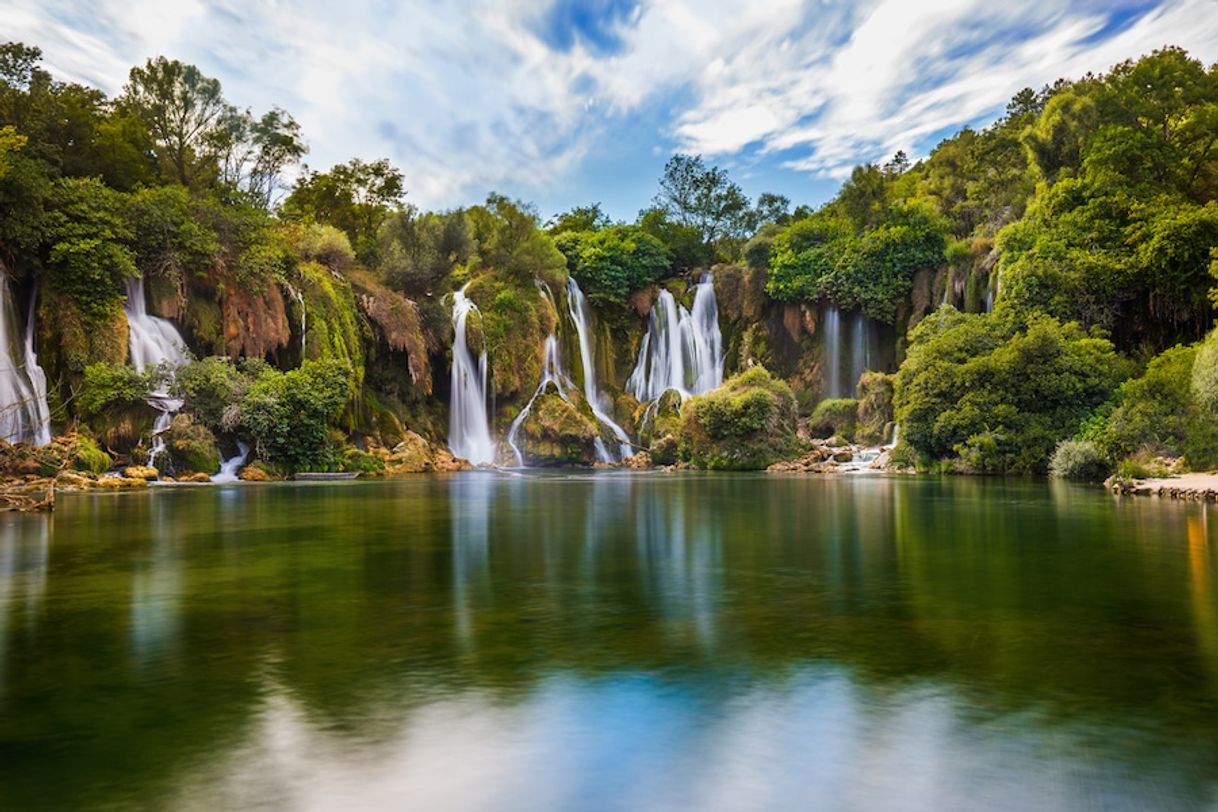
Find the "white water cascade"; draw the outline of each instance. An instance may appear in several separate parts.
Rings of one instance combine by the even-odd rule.
[[[238,473],[248,458],[251,448],[248,444],[237,440],[238,454],[222,462],[219,473],[212,477],[213,483],[226,483],[238,481]]]
[[[9,442],[25,442],[37,445],[49,443],[51,438],[46,376],[38,364],[34,346],[34,300],[25,326],[22,345],[17,345],[19,321],[7,275],[0,267],[0,437]]]
[[[872,368],[871,350],[872,346],[871,333],[871,323],[861,311],[856,313],[852,321],[852,327],[850,361],[850,379],[847,383],[848,389],[846,397],[854,397],[858,382],[866,371]]]
[[[129,327],[129,347],[132,364],[141,372],[151,369],[166,368],[172,379],[172,371],[190,361],[184,340],[172,323],[165,319],[148,314],[142,276],[127,281],[127,299],[124,305]],[[147,402],[159,413],[154,423],[148,465],[155,468],[156,459],[165,449],[164,433],[169,429],[173,416],[183,405],[182,400],[172,397],[168,390],[168,380],[163,380],[161,386],[151,394]]]
[[[619,459],[631,456],[634,452],[628,435],[606,412],[604,398],[598,387],[594,349],[591,337],[589,310],[586,299],[574,278],[569,278],[567,286],[568,310],[577,332],[582,364],[584,395],[596,419],[611,431],[618,442]],[[599,437],[597,443],[598,456],[603,456],[602,462],[615,462]]]
[[[824,346],[824,366],[825,398],[836,398],[845,397],[841,371],[841,319],[840,312],[835,304],[828,304],[825,311],[824,322],[825,337]]]
[[[669,290],[661,290],[658,300],[652,309],[647,332],[640,347],[637,363],[627,383],[627,390],[641,402],[656,401],[669,389],[676,389],[684,399],[714,389],[722,382],[723,372],[722,341],[718,321],[718,309],[711,276],[707,273],[696,286],[692,310],[678,305]]]
[[[477,465],[487,465],[495,462],[496,444],[490,433],[487,404],[487,358],[485,347],[476,361],[467,344],[466,326],[470,311],[477,311],[476,305],[467,298],[464,287],[453,294],[452,321],[455,333],[451,373],[450,412],[448,444],[453,454]]]
[[[506,440],[515,457],[518,466],[524,466],[525,461],[516,441],[519,430],[530,413],[535,401],[546,389],[552,383],[560,397],[569,402],[566,391],[574,385],[562,370],[558,341],[555,333],[551,333],[544,342],[544,355],[541,380],[533,395],[517,415],[510,426]],[[597,453],[599,460],[605,450],[598,437]],[[543,288],[542,295],[547,295]]]

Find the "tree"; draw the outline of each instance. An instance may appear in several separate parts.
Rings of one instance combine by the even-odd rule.
[[[229,109],[223,98],[220,81],[204,76],[195,66],[162,57],[158,57],[131,69],[122,102],[143,119],[151,131],[157,153],[176,181],[186,186],[196,185],[204,171],[209,169],[214,131],[223,116]]]
[[[758,196],[753,215],[753,223],[755,228],[769,224],[784,225],[790,220],[789,210],[791,201],[786,196],[773,193],[763,193]]]
[[[676,154],[666,164],[660,182],[660,190],[653,202],[678,224],[696,229],[704,243],[719,249],[730,249],[730,242],[743,240],[754,225],[750,203],[740,187],[729,179],[727,172],[717,167],[707,167],[701,156]]]
[[[389,214],[400,209],[405,192],[403,176],[386,158],[367,163],[359,159],[353,159],[344,164],[337,165],[327,172],[309,172],[298,180],[282,207],[284,215],[290,219],[309,219],[333,225],[346,232],[361,261],[372,266],[379,265],[378,246],[376,240],[378,230]]]
[[[230,108],[222,118],[212,137],[212,144],[218,156],[221,182],[249,194],[254,201],[265,207],[269,207],[277,190],[281,189],[281,175],[286,168],[300,161],[307,151],[299,125],[289,113],[276,107],[256,120],[248,110],[241,112]]]
[[[577,206],[568,211],[554,216],[547,224],[547,229],[551,235],[555,235],[566,232],[577,232],[596,231],[611,225],[612,221],[602,210],[599,202],[584,206]]]
[[[566,232],[559,236],[559,246],[567,256],[569,270],[590,299],[607,304],[620,304],[634,291],[656,281],[670,265],[667,251],[660,241],[636,226],[617,225],[593,232]]]
[[[532,208],[492,192],[484,205],[470,208],[466,212],[480,263],[483,268],[502,271],[520,282],[531,282],[535,279],[556,284],[566,284],[566,258],[555,246],[553,240],[540,230],[538,214]]]

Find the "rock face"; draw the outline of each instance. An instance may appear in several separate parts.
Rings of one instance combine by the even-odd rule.
[[[797,428],[797,404],[790,387],[761,367],[755,367],[725,382],[718,388],[689,400],[684,405],[680,427],[680,446],[682,455],[698,468],[736,470],[760,470],[798,451]]]
[[[591,417],[584,414],[577,407],[577,401],[564,399],[551,384],[535,400],[517,435],[517,444],[531,466],[592,465],[597,461],[595,443],[599,436],[598,426]]]
[[[392,450],[377,446],[369,447],[369,454],[385,462],[384,475],[397,475],[431,472],[451,472],[472,469],[472,465],[466,461],[457,459],[446,449],[430,442],[425,438],[412,431],[407,431],[402,442],[395,446]]]

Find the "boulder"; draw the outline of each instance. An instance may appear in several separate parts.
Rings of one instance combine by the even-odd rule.
[[[593,465],[596,461],[595,441],[600,437],[599,427],[592,417],[579,409],[576,400],[562,397],[552,382],[534,400],[517,436],[517,445],[528,464],[538,466]]]
[[[239,476],[239,480],[247,482],[264,482],[271,481],[270,475],[261,468],[253,465],[248,465],[241,469]]]
[[[129,479],[148,480],[155,480],[159,478],[159,472],[157,468],[149,466],[132,465],[122,470],[122,476]]]

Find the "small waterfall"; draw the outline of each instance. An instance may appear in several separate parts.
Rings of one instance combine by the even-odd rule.
[[[991,273],[987,281],[987,287],[984,305],[984,312],[989,313],[993,311],[995,301],[1000,290],[1000,282],[998,270],[994,269]]]
[[[829,303],[826,308],[824,319],[825,336],[823,352],[824,356],[824,364],[825,398],[831,398],[844,397],[841,369],[841,319],[840,312],[835,304]]]
[[[296,300],[300,308],[300,350],[302,363],[306,356],[307,330],[307,311],[303,292],[288,284],[288,291]]]
[[[850,379],[847,383],[847,390],[843,397],[855,397],[858,382],[866,371],[872,368],[871,363],[871,323],[861,311],[856,313],[852,321],[850,361]]]
[[[613,433],[619,444],[619,454],[621,458],[629,457],[634,453],[628,435],[605,411],[605,404],[597,382],[594,349],[591,340],[587,302],[575,279],[570,277],[567,284],[568,302],[568,310],[577,332],[581,357],[585,397],[596,419]],[[598,455],[603,451],[605,457],[610,457],[602,442],[598,442]],[[605,462],[614,460],[604,458]]]
[[[650,316],[648,330],[641,345],[637,362],[627,383],[627,390],[641,402],[656,401],[669,389],[676,389],[684,398],[714,389],[722,382],[723,372],[722,341],[718,321],[718,312],[712,277],[707,273],[696,286],[692,310],[679,306],[669,291],[662,289]]]
[[[24,329],[23,340],[18,353],[16,326],[20,323],[13,301],[7,273],[0,267],[0,437],[9,442],[25,442],[37,445],[46,445],[51,440],[46,375],[38,364],[34,346],[35,303],[32,298],[29,314]]]
[[[894,423],[893,428],[892,436],[889,443],[885,445],[885,448],[892,449],[897,446],[899,439],[899,425]]]
[[[145,296],[144,281],[141,276],[127,281],[127,299],[124,306],[129,328],[129,348],[132,364],[140,371],[162,369],[169,373],[169,379],[162,379],[146,402],[160,413],[154,423],[148,465],[154,467],[158,456],[165,450],[164,433],[169,429],[174,414],[182,408],[183,401],[168,394],[174,369],[189,362],[190,357],[180,334],[170,321],[148,314]]]
[[[546,389],[548,385],[553,384],[559,395],[569,402],[566,391],[574,385],[562,370],[559,347],[556,334],[552,332],[546,339],[544,345],[544,356],[541,380],[535,392],[513,421],[507,435],[507,442],[514,454],[518,466],[523,466],[526,462],[516,442],[519,429],[527,418],[536,400]],[[598,437],[598,461],[607,462],[607,452]],[[547,295],[543,289],[543,296]]]
[[[250,445],[238,440],[238,453],[233,457],[222,462],[219,473],[212,477],[213,483],[225,483],[238,481],[238,473],[248,457],[251,450]]]
[[[453,294],[452,321],[455,333],[451,374],[449,446],[454,455],[477,465],[486,465],[495,462],[496,444],[490,433],[487,405],[487,355],[484,347],[476,362],[467,345],[466,325],[470,311],[477,311],[477,306],[465,296],[465,287]]]

